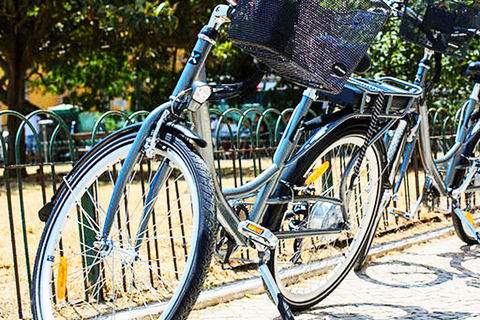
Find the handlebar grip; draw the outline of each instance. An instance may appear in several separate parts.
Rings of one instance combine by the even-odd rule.
[[[250,77],[244,81],[232,84],[228,84],[212,86],[214,92],[209,99],[209,101],[216,101],[230,99],[237,97],[241,97],[249,94],[252,90],[256,89],[262,80],[266,72],[262,67],[258,67],[256,72]]]

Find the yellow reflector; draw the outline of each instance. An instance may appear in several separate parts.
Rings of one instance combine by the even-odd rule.
[[[468,210],[465,214],[466,217],[471,225],[474,226],[475,224],[474,225],[474,220],[472,215]]]
[[[63,299],[66,295],[66,287],[68,268],[68,262],[66,258],[64,257],[60,257],[60,261],[58,269],[57,284],[57,297],[59,300]]]
[[[263,229],[260,228],[254,225],[250,224],[249,225],[248,223],[247,228],[259,234],[262,234],[263,233]]]
[[[403,211],[395,210],[394,208],[393,212],[398,215],[404,215],[404,212]]]
[[[322,165],[313,171],[313,173],[309,176],[305,182],[307,185],[312,183],[319,179],[328,169],[330,165],[329,161],[325,161]]]

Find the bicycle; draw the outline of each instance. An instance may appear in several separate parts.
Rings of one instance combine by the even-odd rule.
[[[370,144],[372,132],[371,114],[356,115],[348,112],[337,114],[296,151],[302,130],[313,129],[304,123],[305,115],[322,90],[339,92],[390,14],[390,7],[382,1],[360,1],[353,14],[345,15],[345,1],[333,1],[325,8],[315,1],[283,1],[278,6],[242,0],[215,7],[209,22],[200,32],[198,41],[169,101],[154,110],[141,125],[130,126],[107,137],[85,155],[65,178],[49,204],[41,210],[48,219],[37,254],[32,290],[32,307],[35,319],[72,318],[130,318],[159,316],[163,319],[182,319],[187,317],[200,292],[214,249],[226,246],[226,260],[236,246],[252,246],[259,252],[259,268],[267,288],[284,319],[294,319],[291,309],[300,310],[314,305],[331,293],[351,269],[375,228],[376,217],[385,185],[385,149],[382,140],[376,139]],[[184,111],[199,111],[206,102],[238,96],[256,87],[265,73],[261,70],[244,82],[230,85],[209,85],[201,80],[201,70],[222,26],[231,21],[230,35],[241,48],[258,58],[284,77],[307,87],[286,128],[273,159],[273,164],[257,177],[239,188],[221,191],[211,169],[198,154],[197,149],[205,147],[208,143],[188,126]],[[380,81],[390,82],[386,94],[410,106],[423,92],[422,88],[393,78],[386,78]],[[308,23],[314,23],[324,34],[292,49],[286,35],[303,31],[299,36],[308,36]],[[248,220],[241,221],[234,209],[252,194],[256,195],[255,205],[248,213]],[[321,69],[327,65],[294,61],[303,57],[310,61],[329,61],[330,69]],[[255,37],[256,29],[273,34],[266,44],[263,37]],[[321,45],[325,52],[311,50],[310,43]],[[217,240],[217,217],[224,236]],[[289,50],[298,50],[296,55],[280,56]],[[344,28],[332,28],[339,20],[344,22]],[[384,101],[380,97],[375,104],[381,107]],[[298,27],[292,17],[305,24]],[[321,18],[333,16],[337,19],[326,21]],[[214,199],[219,209],[216,218]],[[304,19],[315,12],[318,16]],[[272,16],[279,18],[271,25]]]
[[[424,9],[424,16],[417,14],[414,10],[403,5],[404,11],[398,14],[403,18],[401,36],[405,39],[425,48],[425,53],[418,68],[414,83],[425,88],[424,98],[418,102],[417,110],[406,112],[403,118],[393,125],[394,130],[384,136],[387,147],[388,184],[391,190],[385,193],[380,210],[386,210],[391,200],[396,199],[411,160],[415,146],[419,142],[421,158],[427,175],[423,192],[416,201],[410,212],[391,207],[388,213],[411,220],[420,209],[421,205],[426,204],[428,208],[442,197],[449,197],[452,201],[452,220],[457,236],[468,245],[480,243],[480,236],[476,228],[477,217],[473,215],[476,203],[475,192],[479,189],[477,176],[478,168],[478,131],[480,127],[478,120],[478,114],[475,110],[479,101],[480,85],[480,64],[476,62],[470,63],[466,73],[475,83],[469,98],[463,105],[456,132],[454,145],[439,159],[434,159],[431,151],[429,119],[425,97],[439,80],[442,73],[442,54],[459,58],[465,54],[471,40],[479,35],[478,26],[476,21],[479,11],[478,6],[459,5],[453,9],[445,9],[432,5],[425,9],[428,1],[422,1],[415,9]],[[359,256],[355,269],[360,270],[365,263],[373,238],[371,233],[372,238]],[[456,10],[463,12],[452,25],[445,26],[443,19],[451,18]],[[427,84],[426,75],[432,64],[435,59],[435,73],[431,82]],[[377,218],[377,226],[381,216],[379,211]],[[396,2],[397,6],[402,7],[402,2]],[[441,170],[445,170],[445,176],[441,175]],[[462,196],[466,196],[463,203]],[[448,41],[455,42],[449,45]]]

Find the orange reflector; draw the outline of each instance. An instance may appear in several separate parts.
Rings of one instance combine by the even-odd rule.
[[[247,228],[259,234],[262,234],[264,230],[254,225],[250,224],[249,225],[248,223]]]
[[[398,215],[404,215],[405,212],[397,210],[394,209],[393,212]]]
[[[57,284],[57,298],[60,300],[66,297],[66,291],[67,287],[66,287],[68,268],[68,263],[66,258],[64,257],[60,257],[60,261],[58,269]]]
[[[472,215],[468,210],[465,214],[466,217],[471,225],[474,226],[475,224],[474,225],[474,220]]]
[[[325,161],[322,165],[313,171],[313,173],[309,176],[305,182],[307,185],[312,183],[319,179],[328,169],[330,165],[329,161]]]

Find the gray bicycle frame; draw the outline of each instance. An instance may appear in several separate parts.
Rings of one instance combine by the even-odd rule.
[[[420,154],[422,158],[427,176],[430,177],[433,184],[439,192],[441,196],[453,196],[454,198],[463,193],[471,191],[463,185],[454,190],[453,187],[453,180],[461,158],[461,152],[468,141],[468,137],[477,133],[480,129],[480,122],[477,122],[475,126],[471,129],[471,116],[479,100],[480,85],[476,83],[468,100],[464,105],[456,132],[455,144],[448,150],[442,158],[438,159],[434,159],[431,151],[430,134],[430,130],[427,106],[425,102],[418,106],[419,114],[415,117],[411,131],[396,134],[402,134],[401,141],[394,152],[395,156],[391,163],[391,167],[389,175],[390,183],[395,183],[392,195],[397,193],[408,168],[417,139],[420,143]],[[416,78],[414,83],[424,88],[426,75],[430,67],[430,63],[433,56],[433,51],[426,49],[424,56],[419,66]],[[448,167],[444,180],[439,169],[440,165],[448,162]],[[397,175],[396,173],[400,164],[400,158],[402,165]]]

